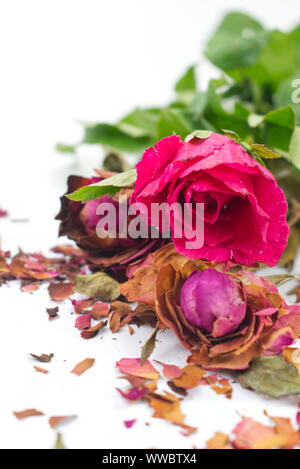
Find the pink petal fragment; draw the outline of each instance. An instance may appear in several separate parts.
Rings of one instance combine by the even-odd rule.
[[[91,327],[91,315],[89,314],[82,314],[77,317],[75,323],[75,327],[79,330],[87,329]]]
[[[130,391],[125,392],[118,388],[115,389],[126,399],[133,401],[140,400],[144,398],[144,397],[149,391],[147,387],[140,388],[136,387],[134,387],[129,390]]]
[[[136,421],[136,419],[134,419],[130,420],[124,421],[124,424],[126,428],[131,428],[134,424]]]
[[[181,377],[183,372],[180,368],[175,365],[169,365],[156,360],[155,361],[155,362],[161,364],[163,367],[163,373],[165,378],[172,379]]]
[[[160,375],[158,372],[151,364],[148,360],[141,366],[140,363],[140,358],[123,358],[116,363],[116,366],[121,372],[136,376],[153,380],[159,379]]]

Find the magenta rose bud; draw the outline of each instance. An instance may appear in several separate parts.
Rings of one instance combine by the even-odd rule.
[[[232,333],[237,329],[244,319],[246,314],[247,304],[240,284],[235,281],[227,275],[209,267],[206,271],[191,274],[182,287],[180,303],[181,307],[186,318],[191,324],[208,333],[213,337],[220,337]]]

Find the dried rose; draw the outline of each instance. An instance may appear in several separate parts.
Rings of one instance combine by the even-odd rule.
[[[239,264],[248,265],[260,261],[272,266],[278,262],[287,244],[289,230],[286,218],[288,206],[283,192],[278,186],[275,177],[265,168],[251,157],[240,144],[223,135],[212,133],[207,139],[193,138],[188,141],[182,142],[179,136],[174,135],[161,140],[155,146],[146,150],[141,161],[137,165],[137,178],[134,192],[131,197],[131,203],[143,203],[147,208],[147,213],[151,214],[151,207],[153,203],[181,204],[186,203],[204,203],[204,246],[191,249],[186,242],[193,242],[196,237],[188,239],[191,234],[176,237],[178,218],[173,212],[170,221],[172,238],[176,248],[179,252],[191,258],[199,258],[217,261],[226,261],[232,259]],[[160,228],[159,221],[151,220],[152,225]],[[187,228],[184,224],[182,232]]]
[[[127,267],[131,264],[144,259],[148,253],[157,249],[165,242],[161,239],[140,238],[134,239],[129,237],[123,238],[119,237],[115,238],[109,237],[101,238],[97,236],[96,228],[103,215],[96,215],[96,210],[99,204],[108,202],[114,205],[116,211],[117,221],[119,218],[119,213],[120,207],[118,195],[112,198],[106,195],[98,199],[83,204],[80,202],[74,202],[64,196],[61,199],[61,209],[56,218],[61,221],[59,232],[61,236],[65,235],[76,242],[77,245],[88,253],[88,260],[97,267],[105,269],[112,268],[116,274],[122,277],[126,271]],[[83,186],[101,181],[104,178],[111,176],[114,173],[110,173],[103,171],[96,171],[102,177],[85,178],[77,176],[70,176],[68,179],[68,189],[67,193],[73,192]],[[128,198],[132,192],[133,188],[126,188],[121,191],[123,196]]]
[[[207,263],[197,260],[191,260],[177,253],[173,245],[167,245],[156,253],[153,264],[143,267],[135,272],[134,277],[120,287],[122,293],[130,292],[130,300],[143,302],[143,276],[149,284],[145,283],[144,290],[149,290],[146,298],[149,304],[155,304],[156,313],[163,326],[170,328],[186,348],[193,351],[188,363],[196,364],[208,369],[246,369],[254,358],[263,355],[279,355],[284,347],[291,344],[300,334],[300,307],[296,305],[288,306],[274,285],[267,280],[242,269],[235,273],[228,271],[228,265]],[[144,276],[139,274],[143,268]],[[151,298],[151,284],[153,293]]]

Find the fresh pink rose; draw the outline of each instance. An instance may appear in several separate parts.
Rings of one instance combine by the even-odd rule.
[[[192,258],[201,258],[219,262],[231,260],[244,265],[250,265],[259,261],[271,266],[278,262],[287,243],[289,231],[286,216],[288,206],[283,192],[278,186],[275,178],[270,171],[256,161],[238,144],[231,139],[223,135],[212,133],[207,139],[194,138],[185,143],[176,135],[162,139],[152,148],[146,150],[141,161],[137,165],[137,179],[135,189],[131,197],[131,202],[144,203],[150,213],[152,203],[160,203],[167,202],[170,206],[174,203],[204,203],[204,244],[201,248],[191,249],[187,248],[187,237],[174,237],[175,216],[171,217],[171,234],[175,247],[180,253]]]

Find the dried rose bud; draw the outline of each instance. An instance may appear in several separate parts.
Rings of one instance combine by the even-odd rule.
[[[180,303],[184,314],[188,321],[195,326],[206,331],[213,337],[221,337],[235,331],[245,318],[247,306],[241,286],[227,275],[211,268],[203,272],[194,272],[182,286]]]

